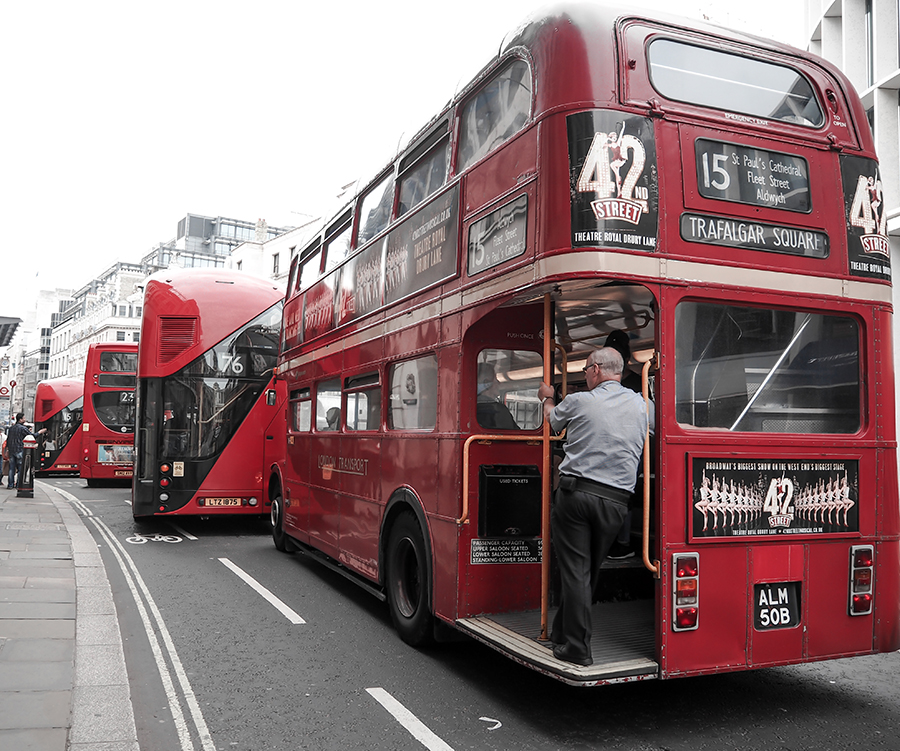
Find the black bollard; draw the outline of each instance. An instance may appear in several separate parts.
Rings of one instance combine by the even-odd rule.
[[[33,498],[34,478],[33,472],[35,453],[38,445],[36,440],[33,435],[29,435],[24,438],[23,445],[23,461],[22,465],[19,469],[17,498]]]

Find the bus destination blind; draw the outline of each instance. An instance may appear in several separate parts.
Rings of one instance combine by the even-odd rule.
[[[811,210],[808,166],[806,160],[797,156],[699,138],[695,143],[696,166],[699,192],[703,197],[713,199],[806,213]]]

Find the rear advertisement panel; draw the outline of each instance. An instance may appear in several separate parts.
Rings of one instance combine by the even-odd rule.
[[[857,459],[834,460],[692,457],[691,504],[691,533],[693,538],[760,537],[859,532],[859,463]]]

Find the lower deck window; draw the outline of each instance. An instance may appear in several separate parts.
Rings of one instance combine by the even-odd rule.
[[[542,357],[539,353],[523,350],[484,349],[480,352],[477,359],[476,384],[477,394],[476,415],[479,426],[486,430],[531,430],[540,427],[543,420],[540,401],[537,392],[542,371]]]
[[[433,354],[421,358],[401,362],[391,366],[389,373],[389,403],[388,428],[398,430],[432,430],[436,427],[437,405],[437,359]]]
[[[775,433],[853,433],[860,429],[860,329],[854,318],[795,310],[780,310],[686,301],[676,308],[676,415],[679,422],[692,427]]]

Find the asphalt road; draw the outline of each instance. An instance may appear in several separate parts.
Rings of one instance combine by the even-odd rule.
[[[81,479],[48,480],[78,498],[89,513],[84,522],[99,544],[118,610],[141,749],[152,751],[255,751],[389,749],[395,751],[603,749],[637,751],[697,751],[703,749],[900,749],[900,653],[724,675],[586,689],[569,687],[531,671],[466,638],[425,651],[408,648],[393,631],[386,605],[346,580],[304,556],[277,553],[262,521],[206,521],[191,519],[136,525],[132,518],[127,487],[87,488]]]

